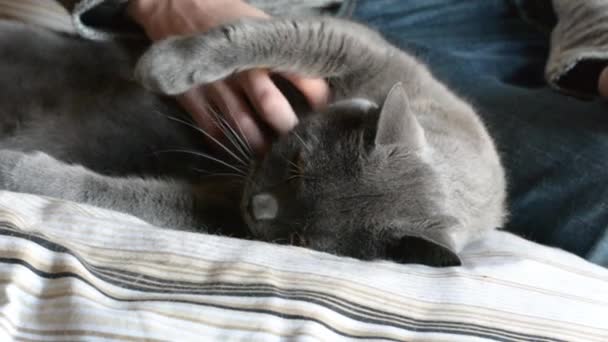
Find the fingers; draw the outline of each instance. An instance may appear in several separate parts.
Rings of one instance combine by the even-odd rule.
[[[237,134],[242,135],[245,140],[245,144],[252,148],[256,152],[262,151],[266,147],[267,143],[263,133],[253,118],[253,111],[244,99],[244,94],[237,88],[224,81],[216,82],[206,87],[208,97],[211,102],[214,103],[219,110],[219,114],[225,118]]]
[[[219,144],[229,144],[225,130],[231,130],[221,126],[219,116],[227,121],[234,132],[242,138],[245,146],[257,153],[262,153],[268,148],[268,143],[262,132],[252,116],[253,110],[243,101],[244,95],[235,90],[224,81],[220,81],[207,86],[193,89],[177,97],[178,101],[186,111],[190,113],[196,124],[210,136],[205,136],[213,148],[220,150],[224,149]]]
[[[190,91],[178,97],[179,101],[186,110],[191,113],[196,123],[206,132],[216,139],[226,142],[224,128],[219,127],[217,115],[223,117],[237,134],[243,136],[246,145],[257,153],[262,153],[268,148],[270,137],[265,136],[260,121],[266,123],[271,129],[280,134],[286,134],[297,124],[298,120],[294,111],[285,97],[270,78],[268,71],[259,69],[242,72],[229,80],[219,81]],[[329,97],[329,88],[325,80],[304,78],[292,75],[283,75],[299,89],[308,100],[313,108],[318,109],[326,105]],[[214,114],[215,108],[219,112]]]
[[[313,109],[318,110],[326,106],[329,100],[330,91],[327,82],[321,79],[317,79],[305,78],[290,74],[283,74],[281,75],[291,82],[295,87],[299,89],[306,98]]]
[[[297,124],[298,120],[296,115],[288,101],[270,78],[267,71],[258,69],[243,72],[237,76],[238,81],[243,90],[256,111],[259,117],[265,122],[274,130],[280,134],[286,134]]]
[[[203,88],[200,87],[192,89],[181,95],[177,96],[177,100],[180,104],[192,117],[196,124],[208,134],[214,137],[218,137],[220,134],[219,128],[214,124],[208,111],[209,105],[206,101]]]
[[[605,98],[608,98],[608,67],[606,67],[601,73],[598,82],[598,90],[600,95]]]

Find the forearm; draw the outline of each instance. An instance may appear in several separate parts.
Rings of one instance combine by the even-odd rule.
[[[608,64],[608,1],[602,0],[553,0],[554,8],[558,19],[558,23],[552,32],[550,54],[546,69],[546,77],[553,86],[565,91],[581,95],[596,95],[598,78],[601,72]]]
[[[140,25],[146,24],[149,19],[170,11],[172,13],[179,13],[182,20],[193,13],[197,13],[197,17],[209,27],[213,27],[222,24],[218,17],[211,14],[218,13],[218,8],[233,8],[242,4],[246,1],[240,0],[155,0],[129,0],[126,9],[127,14]]]
[[[143,37],[142,32],[146,32],[148,37],[155,39],[163,38],[159,32],[165,29],[157,27],[167,21],[166,14],[171,13],[172,28],[179,27],[184,28],[184,33],[188,33],[189,27],[198,26],[201,22],[211,27],[221,24],[216,16],[210,14],[217,13],[217,7],[232,7],[238,3],[243,3],[243,0],[61,0],[61,2],[72,14],[78,34],[86,38],[97,40],[106,40],[121,37]],[[192,13],[198,14],[194,17]],[[180,32],[171,32],[175,34]]]
[[[249,4],[253,8],[259,8],[261,13],[267,13],[271,15],[287,14],[291,15],[314,14],[322,13],[343,0],[309,0],[305,1],[297,0],[221,0],[59,0],[72,14],[77,32],[82,36],[89,39],[104,40],[120,37],[142,37],[142,29],[135,22],[142,23],[148,14],[160,9],[184,9],[184,18],[193,19],[191,13],[197,13],[196,23],[204,22],[210,26],[222,24],[218,20],[223,19],[205,13],[217,13],[214,7],[230,8],[233,3]],[[204,7],[204,11],[199,8],[193,9],[192,6],[199,7]]]
[[[86,38],[97,40],[106,40],[121,37],[143,37],[142,32],[146,31],[151,38],[161,38],[155,36],[156,31],[151,28],[154,22],[158,23],[164,21],[158,19],[167,13],[171,13],[171,20],[176,21],[182,21],[172,26],[187,28],[194,25],[188,21],[203,22],[211,27],[220,24],[215,16],[205,14],[218,12],[214,9],[219,6],[230,7],[237,3],[242,3],[242,0],[60,0],[61,4],[72,13],[77,33]],[[192,17],[192,13],[197,13],[196,17]]]
[[[126,12],[138,25],[144,29],[148,37],[154,40],[158,40],[175,35],[188,35],[194,32],[204,32],[212,28],[244,16],[261,17],[268,17],[265,13],[249,5],[242,0],[130,0],[126,8]]]

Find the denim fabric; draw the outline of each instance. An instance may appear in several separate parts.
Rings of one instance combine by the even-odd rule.
[[[553,20],[552,13],[538,12],[538,6],[529,6],[525,1],[491,0],[358,0],[348,2],[341,11],[380,30],[390,40],[428,64],[433,73],[463,97],[472,103],[484,120],[496,142],[507,170],[509,189],[510,220],[505,229],[540,243],[562,248],[600,264],[608,266],[608,105],[601,101],[584,101],[555,92],[546,85],[543,72],[549,46],[549,24]]]

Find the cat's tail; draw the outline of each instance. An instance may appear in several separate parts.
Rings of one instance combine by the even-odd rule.
[[[384,77],[383,73],[391,59],[389,55],[398,53],[397,49],[386,43],[380,35],[365,26],[347,20],[325,17],[312,18],[259,20],[249,19],[226,25],[200,35],[171,38],[154,44],[139,61],[136,70],[136,76],[146,88],[158,92],[172,95],[182,93],[195,86],[216,81],[240,71],[256,68],[267,68],[274,72],[295,73],[304,76],[326,78],[334,81],[351,94],[361,81]]]

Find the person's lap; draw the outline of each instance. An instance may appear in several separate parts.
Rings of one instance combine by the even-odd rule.
[[[548,51],[549,33],[522,19],[521,11],[512,2],[501,0],[356,0],[348,2],[345,8],[353,18],[367,23],[381,31],[394,43],[411,52],[427,63],[434,74],[476,107],[496,141],[508,174],[511,217],[506,229],[538,242],[562,248],[600,264],[608,265],[608,138],[608,105],[600,101],[586,102],[555,92],[543,80],[543,69]]]

